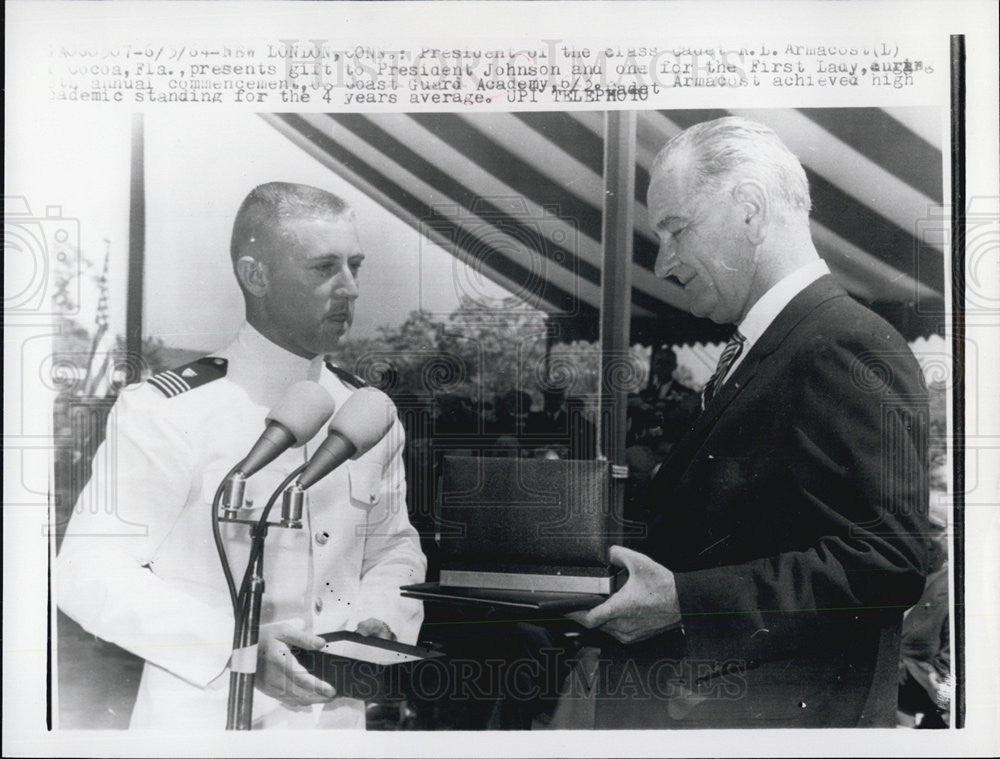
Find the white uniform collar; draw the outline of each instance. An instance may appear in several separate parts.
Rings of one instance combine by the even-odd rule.
[[[310,360],[292,353],[268,339],[247,322],[243,322],[233,342],[223,353],[230,359],[229,376],[244,386],[251,386],[266,397],[276,397],[283,393],[291,383],[303,380],[319,381],[324,369],[325,356],[319,355]]]

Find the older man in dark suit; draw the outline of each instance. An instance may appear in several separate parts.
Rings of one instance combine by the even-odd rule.
[[[906,343],[891,326],[852,299],[835,281],[810,240],[808,183],[800,163],[769,128],[744,119],[726,118],[694,126],[673,139],[655,159],[648,195],[650,219],[662,242],[655,271],[682,284],[694,314],[737,326],[703,395],[703,411],[661,466],[646,495],[657,515],[640,550],[613,547],[611,561],[628,569],[628,581],[619,592],[577,620],[605,632],[596,711],[596,727],[777,727],[894,725],[900,615],[920,597],[924,582],[927,532],[926,398],[921,371]]]

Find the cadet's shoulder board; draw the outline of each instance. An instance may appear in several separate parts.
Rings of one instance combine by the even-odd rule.
[[[327,369],[333,373],[345,384],[356,389],[369,386],[366,382],[359,377],[338,367],[327,361],[325,363]]]
[[[222,358],[209,356],[201,358],[182,366],[161,372],[149,378],[148,383],[157,389],[167,398],[171,398],[226,376],[228,367],[228,361]]]

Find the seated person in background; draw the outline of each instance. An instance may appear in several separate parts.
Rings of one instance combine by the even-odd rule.
[[[457,395],[446,394],[435,397],[435,415],[433,433],[437,435],[468,437],[476,435],[480,427],[478,415],[467,398]]]
[[[650,377],[646,387],[641,391],[640,396],[644,401],[652,405],[660,416],[662,435],[654,449],[661,459],[666,456],[674,442],[682,437],[700,412],[700,395],[681,381],[685,373],[689,375],[689,371],[678,366],[676,353],[668,346],[662,345],[653,351],[651,359]]]
[[[535,457],[569,458],[569,421],[565,391],[560,388],[550,388],[543,391],[543,410],[529,413],[525,428],[525,436],[530,444],[535,445]]]
[[[493,455],[513,457],[530,457],[532,451],[530,445],[524,437],[525,429],[532,402],[530,394],[523,390],[511,389],[496,399],[494,421],[485,429],[494,439]]]
[[[650,375],[646,386],[640,393],[640,397],[647,402],[654,404],[658,401],[677,401],[693,392],[678,381],[675,376],[678,366],[676,353],[667,345],[661,345],[653,350],[650,362]]]

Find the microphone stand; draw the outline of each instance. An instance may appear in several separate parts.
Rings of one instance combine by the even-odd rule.
[[[305,490],[346,459],[359,454],[357,445],[331,422],[328,436],[311,459],[294,470],[271,495],[258,520],[241,518],[246,477],[241,468],[243,463],[237,464],[219,485],[213,501],[212,518],[213,535],[229,591],[234,613],[233,650],[229,665],[231,673],[227,713],[227,730],[250,730],[252,721],[253,690],[257,666],[257,646],[259,642],[260,612],[264,590],[263,559],[265,540],[269,526],[301,529]],[[219,526],[222,521],[251,525],[251,552],[238,596]],[[281,521],[269,522],[268,517],[280,493],[283,497]],[[341,410],[341,415],[358,396],[352,396]],[[379,440],[387,434],[391,423],[380,433]],[[365,448],[366,452],[378,440],[374,440]],[[318,455],[321,463],[313,465]],[[312,463],[315,470],[306,471]]]
[[[237,651],[247,651],[253,653],[252,671],[231,671],[227,720],[227,729],[251,730],[253,696],[256,668],[256,648],[259,642],[260,612],[265,583],[263,577],[263,549],[268,527],[267,523],[251,526],[252,542],[251,554],[255,556],[249,564],[250,576],[248,606],[246,616],[236,624],[234,632],[234,657]]]
[[[297,487],[289,487],[307,465],[303,464],[291,473],[272,494],[258,519],[239,518],[244,482],[241,471],[234,471],[220,484],[213,509],[213,528],[230,589],[234,610],[234,629],[226,730],[251,730],[253,699],[259,639],[261,605],[265,587],[263,564],[265,541],[269,527],[302,529],[303,490]],[[238,597],[229,571],[228,562],[218,529],[219,522],[246,524],[250,526],[251,540],[250,556]],[[267,519],[280,493],[284,495],[281,521],[270,523]],[[228,498],[220,513],[219,505],[222,493],[238,493],[238,505]]]

